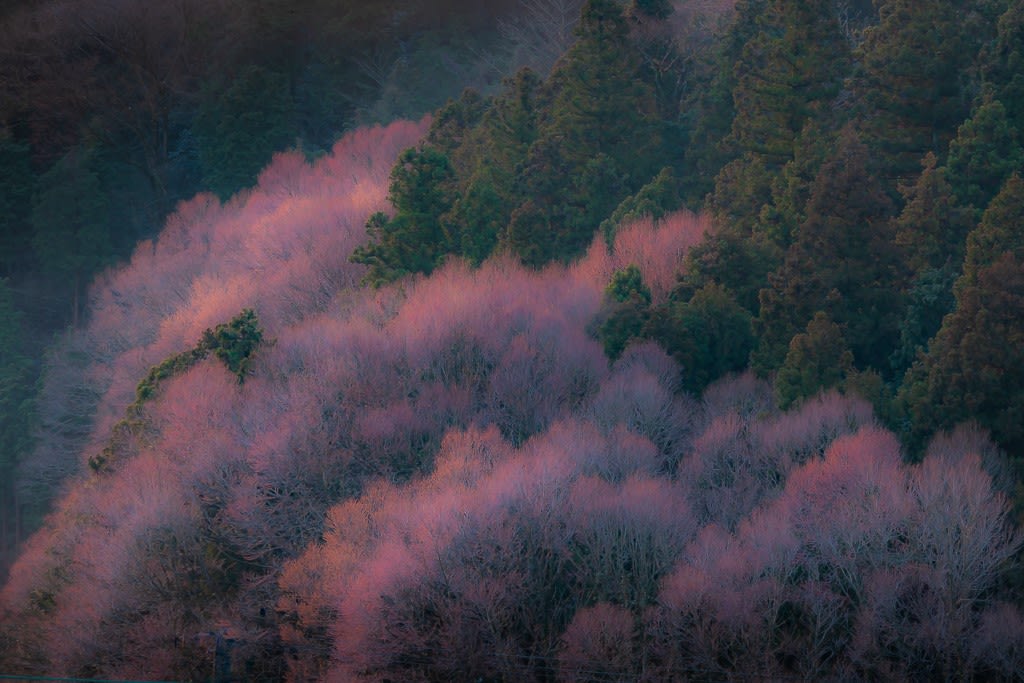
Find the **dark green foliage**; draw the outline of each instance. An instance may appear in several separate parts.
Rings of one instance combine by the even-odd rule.
[[[402,157],[391,180],[395,217],[374,216],[368,225],[372,242],[357,249],[352,259],[371,266],[367,281],[378,285],[414,272],[429,273],[447,254],[460,255],[477,264],[497,249],[507,250],[529,265],[539,266],[554,260],[565,262],[580,255],[591,241],[597,227],[628,197],[637,192],[674,153],[664,147],[662,133],[677,123],[659,119],[659,105],[650,80],[657,75],[645,69],[643,56],[633,41],[621,4],[610,0],[592,0],[583,6],[576,40],[544,82],[527,68],[505,81],[503,93],[485,100],[471,90],[442,108],[421,148]],[[642,201],[662,201],[652,196]]]
[[[526,177],[523,194],[546,219],[553,232],[548,249],[537,255],[542,261],[571,259],[580,253],[590,241],[598,225],[625,198],[653,174],[660,143],[654,92],[640,76],[641,59],[629,40],[628,28],[620,6],[612,0],[591,0],[583,7],[577,41],[556,66],[546,86],[552,90],[551,104],[520,172]]]
[[[210,83],[197,116],[196,127],[204,186],[225,199],[240,189],[254,185],[258,174],[269,162],[273,153],[284,150],[295,143],[293,123],[294,105],[290,95],[288,79],[284,75],[257,65],[249,65],[235,76],[227,87]]]
[[[656,341],[679,361],[682,367],[684,386],[689,390],[698,393],[715,380],[728,373],[740,371],[746,367],[754,342],[751,314],[740,306],[726,289],[713,282],[700,289],[687,301],[676,301],[657,308],[653,313],[647,334]]]
[[[531,200],[527,200],[513,211],[507,228],[502,238],[503,245],[520,258],[524,264],[538,268],[550,260],[551,254],[555,252],[554,229],[547,213]]]
[[[650,317],[650,308],[637,298],[632,298],[624,301],[609,301],[602,312],[603,320],[598,329],[598,337],[602,344],[605,355],[612,361],[618,359],[626,348],[632,341],[644,338],[644,334]]]
[[[504,90],[488,102],[486,109],[478,118],[478,125],[466,133],[458,146],[441,147],[451,155],[460,178],[468,178],[476,171],[487,169],[500,181],[505,195],[512,196],[515,192],[517,167],[525,160],[530,147],[537,138],[539,121],[542,111],[549,103],[539,76],[528,68],[522,68],[511,78],[504,81]],[[432,141],[434,135],[432,131],[427,140]]]
[[[794,142],[808,117],[818,112],[838,94],[840,82],[846,71],[848,61],[847,46],[841,35],[833,3],[828,0],[771,0],[758,20],[758,32],[747,41],[733,67],[735,82],[733,93],[735,116],[732,125],[732,143],[742,150],[762,155],[773,165],[780,165],[792,158]]]
[[[144,436],[148,428],[145,412],[145,404],[156,396],[164,382],[182,374],[206,358],[211,352],[237,377],[239,384],[243,383],[248,370],[252,355],[263,341],[263,331],[254,310],[246,308],[228,322],[204,331],[201,338],[193,348],[173,355],[151,368],[137,386],[135,401],[127,407],[124,417],[113,426],[108,444],[97,454],[90,457],[88,463],[91,469],[98,473],[106,471],[117,461],[130,453],[136,441]]]
[[[460,155],[460,150],[469,148],[469,138],[488,110],[488,103],[476,90],[466,89],[458,100],[451,100],[443,107],[436,112],[430,128],[425,138],[424,143],[449,157],[453,161],[453,165],[459,172],[467,172],[475,167],[475,160],[469,155]]]
[[[455,175],[447,156],[431,147],[406,149],[391,172],[389,199],[396,210],[392,218],[378,212],[368,220],[367,226],[372,242],[356,249],[352,261],[370,266],[365,281],[377,287],[410,273],[430,273],[440,262],[442,256],[451,251],[452,235],[443,229],[441,219],[453,206]]]
[[[1006,0],[1005,11],[997,20],[996,38],[983,55],[982,67],[986,81],[995,88],[995,98],[1005,105],[1008,119],[1018,131],[1024,120],[1024,2],[1020,0]]]
[[[29,352],[30,345],[23,326],[23,315],[17,308],[6,279],[0,278],[0,478],[5,484],[0,486],[0,490],[6,494],[6,482],[13,482],[13,471],[23,454],[27,453],[32,443],[31,429],[34,422],[35,409],[33,403],[36,368]]]
[[[714,192],[707,199],[707,207],[711,212],[717,229],[740,236],[760,238],[768,233],[760,221],[761,212],[772,200],[773,171],[769,167],[763,155],[747,152],[742,156],[731,161],[721,169],[715,180]]]
[[[741,155],[723,168],[716,177],[711,206],[719,226],[742,234],[769,233],[783,249],[798,223],[806,197],[799,197],[800,190],[779,176],[778,171],[795,160],[798,145],[813,150],[814,136],[820,136],[820,124],[810,126],[811,132],[801,139],[801,134],[812,117],[824,115],[826,104],[838,94],[840,80],[847,70],[848,56],[831,3],[820,0],[774,0],[767,3],[754,22],[756,30],[744,44],[733,64],[732,95],[735,115],[732,121],[732,133],[723,141]],[[791,173],[813,173],[824,158],[820,150],[816,155],[802,154],[801,164],[791,169]],[[791,206],[779,206],[784,213],[774,216],[770,210],[776,198]]]
[[[803,219],[809,184],[827,154],[826,130],[831,114],[827,106],[839,92],[839,84],[849,65],[847,45],[840,33],[832,3],[815,0],[772,0],[755,16],[737,19],[745,22],[747,37],[730,64],[734,112],[730,134],[724,143],[741,154],[719,171],[709,204],[720,234],[731,233],[734,238],[758,240],[761,252],[770,252],[766,242],[785,250]],[[753,308],[757,287],[733,291],[744,305]],[[738,10],[753,13],[753,3],[743,3]],[[724,262],[725,270],[743,265]]]
[[[953,288],[959,269],[950,262],[940,268],[921,270],[911,283],[906,296],[906,308],[899,326],[900,340],[891,360],[891,364],[896,377],[901,376],[911,365],[918,355],[926,350],[929,341],[939,330],[945,315],[953,310],[955,303]]]
[[[789,247],[806,218],[806,210],[813,184],[821,167],[828,159],[835,145],[835,133],[829,130],[819,121],[810,119],[794,144],[793,157],[773,178],[771,186],[771,203],[763,206],[758,217],[758,225],[766,238],[783,250]]]
[[[492,253],[508,218],[509,202],[500,192],[494,179],[485,169],[474,177],[446,217],[446,226],[453,242],[458,245],[457,252],[475,265],[479,265]]]
[[[951,428],[960,422],[975,419],[992,432],[997,441],[1013,455],[1024,453],[1024,412],[1024,397],[1021,393],[1024,343],[1024,241],[1020,228],[1024,214],[1024,181],[1016,174],[1009,178],[987,209],[980,224],[968,234],[963,273],[954,286],[956,305],[954,311],[943,319],[941,327],[927,349],[907,373],[898,398],[910,424],[909,442],[916,449],[921,448],[927,438],[937,430]]]
[[[753,237],[747,238],[725,230],[709,234],[703,241],[691,249],[687,255],[675,298],[686,300],[699,289],[710,283],[718,284],[727,290],[743,308],[752,314],[757,312],[759,305],[759,294],[769,275],[777,269],[782,259],[782,251],[772,241]]]
[[[964,91],[965,73],[983,32],[977,24],[978,17],[955,0],[886,0],[879,4],[879,22],[865,31],[858,57],[859,68],[854,84],[860,110],[860,124],[864,138],[870,145],[880,172],[891,181],[916,174],[919,160],[929,151],[941,156],[967,112],[968,94]]]
[[[628,180],[629,176],[622,173],[619,162],[606,154],[601,153],[590,159],[578,170],[569,191],[575,199],[574,205],[566,215],[567,225],[570,229],[566,231],[565,248],[555,256],[563,261],[582,253],[594,238],[595,226],[599,226],[603,218],[610,215],[633,186]]]
[[[212,330],[206,330],[198,347],[211,352],[233,373],[238,377],[239,384],[243,382],[248,371],[252,354],[263,341],[263,332],[253,309],[247,308],[227,323],[219,324]]]
[[[899,425],[902,418],[898,411],[895,400],[893,387],[891,383],[886,381],[878,371],[872,369],[864,370],[850,369],[839,387],[844,395],[858,396],[868,401],[872,404],[874,415],[882,424],[895,431],[899,429]]]
[[[780,408],[786,409],[801,400],[815,395],[821,391],[840,385],[852,368],[853,355],[845,341],[842,331],[824,312],[818,311],[808,324],[805,332],[795,335],[791,341],[784,363],[777,373],[774,384],[776,401]]]
[[[983,211],[1011,173],[1020,171],[1024,162],[1024,153],[1022,149],[1018,130],[1008,120],[1005,107],[997,100],[986,98],[974,112],[972,116],[959,127],[957,136],[950,144],[947,175],[959,203],[964,206],[973,206],[979,211]]]
[[[1009,251],[1024,259],[1024,232],[1021,228],[1024,223],[1024,182],[1019,175],[1013,174],[1007,181],[986,210],[978,227],[968,234],[966,244],[966,253],[963,269],[964,279],[957,283],[958,287],[973,284],[980,270],[996,261],[1004,252]]]
[[[77,149],[59,160],[54,166],[39,178],[38,191],[34,199],[32,212],[33,246],[41,268],[54,282],[63,284],[63,294],[69,298],[69,309],[75,323],[83,307],[84,290],[93,274],[109,263],[113,253],[108,217],[109,207],[106,194],[95,165],[95,156],[92,150]]]
[[[139,408],[147,401],[154,397],[160,385],[163,381],[181,374],[206,357],[208,349],[204,343],[185,352],[172,355],[157,365],[150,368],[146,376],[136,387],[136,399],[133,405]]]
[[[714,187],[714,180],[720,171],[735,155],[734,146],[722,143],[732,129],[735,112],[733,97],[736,81],[733,65],[739,60],[745,45],[759,31],[759,17],[764,13],[767,0],[737,0],[733,15],[734,19],[716,45],[713,61],[703,82],[694,88],[687,102],[689,125],[688,146],[686,152],[687,164],[692,170],[683,177],[684,195],[688,205],[699,206]]]
[[[651,304],[651,294],[649,289],[643,281],[639,268],[635,265],[631,265],[615,272],[605,290],[605,296],[607,300],[620,303],[635,300],[647,305]]]
[[[915,183],[901,188],[905,203],[901,213],[894,223],[896,244],[902,249],[905,267],[909,273],[915,274],[928,270],[942,269],[948,264],[960,265],[963,258],[962,244],[972,225],[972,212],[959,206],[953,196],[952,186],[946,181],[947,169],[937,167],[937,160],[934,154],[928,153],[922,162],[923,170]]]
[[[658,143],[653,126],[654,98],[650,86],[638,77],[640,57],[629,41],[628,28],[620,5],[613,0],[589,0],[583,7],[577,31],[577,41],[556,66],[550,80],[555,90],[549,120],[542,134],[559,137],[566,156],[575,166],[582,166],[592,151],[601,152],[620,162],[626,172],[633,170],[624,162],[628,160],[636,164],[650,164],[643,153],[652,151]]]
[[[759,321],[760,343],[753,358],[756,369],[766,373],[782,365],[792,337],[803,330],[817,311],[823,311],[835,322],[843,326],[858,367],[884,368],[896,342],[901,288],[898,253],[894,247],[890,221],[892,205],[877,179],[868,169],[868,152],[850,126],[843,130],[835,155],[822,168],[812,188],[806,219],[779,270],[769,278],[769,286],[762,291]]]
[[[670,0],[632,0],[631,9],[633,13],[657,19],[664,19],[670,16],[673,12],[673,8]]]
[[[615,272],[605,290],[605,307],[601,314],[602,321],[598,330],[598,337],[601,341],[606,355],[610,360],[616,360],[632,340],[642,338],[650,315],[651,294],[649,289],[643,281],[639,268],[635,265],[631,265]]]
[[[601,223],[601,230],[609,246],[613,245],[615,234],[619,227],[627,223],[644,218],[659,219],[667,214],[682,208],[682,202],[679,192],[679,185],[670,168],[665,167],[653,179],[634,194],[624,199],[606,220]]]
[[[33,262],[32,243],[31,202],[34,178],[30,164],[30,149],[28,145],[15,141],[0,131],[0,277],[16,271],[23,271]]]
[[[979,266],[971,279],[965,277],[956,295],[956,310],[945,319],[939,332],[931,342],[927,353],[908,372],[899,398],[909,417],[911,444],[919,448],[935,432],[969,420],[976,420],[992,433],[995,440],[1012,455],[1019,457],[1024,451],[1024,296],[1024,262],[1019,254],[1009,252]]]

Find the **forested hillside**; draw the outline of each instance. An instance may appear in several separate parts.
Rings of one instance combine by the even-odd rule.
[[[522,0],[515,2],[270,3],[182,1],[174,4],[29,2],[0,16],[16,46],[0,56],[0,205],[0,448],[6,528],[32,528],[0,593],[0,674],[145,680],[512,681],[829,680],[1019,680],[1024,667],[1024,140],[1024,2],[1017,0],[708,0]]]
[[[127,260],[140,239],[152,239],[177,204],[203,190],[225,199],[253,184],[274,153],[296,148],[311,161],[327,153],[344,131],[402,117],[418,119],[470,85],[488,93],[524,62],[543,72],[570,43],[581,0],[542,4],[521,6],[518,1],[409,0],[363,3],[318,1],[189,0],[153,3],[130,0],[29,0],[0,6],[0,267],[0,575],[5,574],[12,546],[38,524],[48,501],[13,488],[14,472],[32,446],[47,412],[38,393],[47,349],[67,328],[80,329],[89,317],[89,283],[100,273]]]

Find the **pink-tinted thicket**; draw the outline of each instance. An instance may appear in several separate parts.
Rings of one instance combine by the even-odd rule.
[[[91,324],[65,341],[66,357],[53,358],[44,395],[47,435],[31,472],[38,482],[59,480],[103,444],[149,366],[194,344],[202,331],[252,306],[267,330],[244,384],[212,358],[167,381],[143,407],[108,471],[71,478],[43,529],[30,542],[0,594],[0,664],[19,672],[145,679],[209,679],[216,642],[228,643],[232,670],[254,678],[302,680],[670,680],[784,676],[881,679],[1007,676],[1020,669],[1022,616],[998,581],[1020,547],[998,485],[1000,455],[975,427],[938,437],[922,465],[905,465],[893,436],[876,425],[867,403],[829,392],[787,414],[776,412],[769,384],[745,374],[709,386],[701,400],[681,394],[679,367],[655,344],[635,343],[611,367],[589,330],[611,272],[636,262],[656,299],[666,297],[683,252],[707,229],[702,219],[684,213],[623,228],[610,252],[599,239],[579,263],[533,271],[498,257],[475,269],[454,260],[433,274],[371,292],[354,286],[362,271],[347,261],[369,212],[383,207],[389,164],[425,125],[406,123],[354,133],[314,166],[293,155],[279,156],[254,189],[223,205],[206,196],[183,205],[156,242],[141,246],[130,264],[96,284]]]
[[[223,205],[206,195],[183,204],[156,241],[139,246],[130,263],[96,283],[88,328],[70,335],[50,367],[43,408],[49,421],[40,451],[25,474],[38,485],[67,480],[67,492],[18,562],[1,595],[3,621],[20,634],[0,662],[33,673],[92,673],[129,678],[207,678],[209,638],[231,634],[233,655],[250,670],[280,674],[282,641],[312,656],[314,668],[331,653],[336,610],[319,592],[303,593],[311,578],[347,572],[367,585],[392,579],[367,567],[406,567],[419,556],[396,539],[415,539],[416,528],[469,539],[458,515],[502,499],[509,539],[516,539],[517,502],[542,470],[552,479],[537,502],[584,479],[614,507],[593,513],[594,520],[619,529],[619,503],[645,518],[628,544],[651,544],[643,587],[612,586],[608,570],[595,560],[577,571],[594,595],[650,595],[686,537],[659,539],[658,523],[638,501],[663,491],[698,422],[699,405],[675,394],[677,370],[664,352],[649,346],[630,351],[613,369],[586,330],[601,305],[607,270],[599,249],[573,266],[534,272],[500,257],[475,270],[455,260],[429,278],[412,279],[374,293],[355,286],[363,268],[347,261],[352,249],[365,238],[365,216],[384,207],[388,171],[397,153],[423,133],[423,121],[356,132],[338,144],[331,155],[311,165],[296,155],[279,155],[256,187]],[[120,441],[118,460],[104,473],[67,476],[105,444],[148,367],[194,344],[202,331],[228,319],[244,307],[254,307],[267,334],[244,385],[212,358],[164,383]],[[625,230],[619,260],[632,254],[649,280],[664,289],[701,221],[685,215]],[[360,505],[387,492],[387,527],[367,529],[364,544],[342,557],[316,544],[326,529],[339,529],[347,500],[358,493]],[[549,549],[558,568],[567,560],[555,507],[537,510],[530,542]],[[404,482],[412,480],[428,501],[426,486],[435,487],[428,506],[410,508]],[[303,598],[285,619],[274,611],[282,593]],[[521,596],[561,572],[550,567],[516,590]],[[521,605],[505,600],[524,625],[544,601]],[[494,527],[482,522],[474,538],[488,548]],[[546,629],[542,651],[559,642],[561,629]],[[525,574],[531,572],[528,561],[496,558]],[[465,501],[448,494],[461,486]],[[500,475],[490,471],[514,460]],[[603,554],[626,552],[604,545]]]
[[[624,226],[617,231],[611,250],[604,240],[595,240],[586,254],[572,269],[573,276],[605,286],[615,271],[634,265],[641,269],[645,283],[651,291],[652,303],[657,304],[664,302],[675,283],[681,261],[687,250],[699,242],[712,227],[708,215],[696,215],[686,211],[680,211],[666,216],[656,221],[650,218],[645,218]]]
[[[39,412],[44,418],[41,443],[22,474],[23,485],[32,495],[44,496],[102,446],[149,367],[194,344],[203,330],[228,320],[246,306],[257,306],[262,324],[271,338],[288,325],[318,310],[325,310],[341,288],[356,283],[364,268],[347,261],[352,250],[366,239],[364,222],[370,212],[384,208],[390,166],[400,150],[413,144],[426,128],[426,120],[358,130],[339,141],[330,154],[310,166],[296,152],[277,155],[256,186],[222,205],[213,195],[201,195],[180,205],[156,240],[139,244],[129,263],[102,276],[91,288],[90,321],[86,329],[70,334],[64,344],[58,344],[50,360]]]
[[[790,415],[714,418],[683,459],[677,479],[650,465],[641,442],[623,442],[590,422],[559,422],[516,449],[494,428],[448,432],[434,474],[411,485],[384,484],[332,510],[324,540],[284,567],[280,607],[298,656],[292,677],[322,676],[329,680],[673,680],[691,677],[905,678],[974,672],[1004,677],[1019,665],[1020,611],[1007,603],[992,604],[989,595],[1023,541],[1008,524],[1006,499],[995,493],[977,455],[967,452],[917,465],[904,465],[894,436],[872,424],[858,400],[827,395]],[[714,479],[716,465],[703,457],[711,443],[739,455],[756,471],[761,440],[789,424],[807,427],[788,434],[791,457],[776,456],[774,477],[721,485],[721,497],[738,496],[746,510],[726,519],[703,519],[693,474]],[[615,466],[626,452],[639,454],[631,473],[610,466],[594,471],[595,458]],[[768,438],[767,451],[779,453],[778,441]],[[334,639],[329,649],[317,634]],[[312,638],[319,647],[302,648]]]
[[[973,672],[1008,677],[1021,659],[1008,643],[1018,641],[1019,612],[1005,605],[991,606],[986,595],[1021,544],[1021,536],[1010,531],[1005,497],[994,493],[977,455],[963,454],[952,468],[935,458],[915,467],[902,464],[894,436],[869,424],[832,442],[823,454],[792,471],[779,497],[755,510],[731,535],[716,525],[707,527],[663,586],[662,603],[648,613],[649,637],[664,662],[662,673],[681,670],[766,676],[799,675],[806,678],[885,679],[937,678]],[[1001,660],[980,658],[978,654],[995,641],[1002,643]],[[1006,621],[1004,630],[979,632],[983,624],[992,629],[995,609]]]

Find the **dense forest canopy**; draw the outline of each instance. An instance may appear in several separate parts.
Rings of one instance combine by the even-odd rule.
[[[705,679],[1018,680],[1024,665],[1024,143],[1024,3],[1019,0],[568,0],[329,2],[35,0],[0,12],[0,542],[0,674],[143,680],[614,681]]]

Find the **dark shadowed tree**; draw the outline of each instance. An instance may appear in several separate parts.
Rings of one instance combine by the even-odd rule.
[[[650,314],[651,292],[644,282],[639,268],[635,265],[631,265],[615,272],[605,290],[605,305],[601,315],[603,319],[598,330],[598,336],[609,359],[614,360],[619,357],[631,341],[642,338]]]
[[[930,343],[927,352],[908,372],[900,397],[909,412],[913,443],[918,446],[931,434],[972,419],[991,431],[994,439],[1012,455],[1019,457],[1024,451],[1024,342],[1024,263],[1020,254],[1010,251],[979,267],[970,278],[966,276],[958,283],[955,310],[945,318],[937,335]]]
[[[747,365],[754,340],[752,329],[752,317],[724,287],[712,282],[697,290],[689,300],[671,302],[654,310],[646,334],[663,346],[681,364],[684,387],[698,394],[709,384],[725,374],[743,370]]]
[[[907,272],[916,275],[928,270],[941,269],[948,264],[959,265],[963,258],[962,245],[969,230],[973,227],[972,212],[958,202],[948,178],[950,171],[946,168],[937,166],[937,157],[929,151],[922,161],[922,171],[915,183],[901,188],[905,204],[899,216],[894,219],[895,243],[903,252],[902,256]]]
[[[736,85],[733,91],[735,114],[732,126],[732,141],[739,149],[763,155],[774,168],[792,159],[794,142],[809,117],[818,115],[837,94],[848,63],[847,43],[842,37],[833,1],[825,0],[772,0],[758,18],[759,30],[746,44],[733,68]]]
[[[769,286],[762,291],[759,323],[760,343],[753,356],[755,367],[763,373],[782,365],[792,336],[804,330],[817,311],[824,311],[833,322],[843,326],[857,367],[883,367],[895,343],[899,311],[898,254],[893,245],[890,222],[892,206],[877,177],[868,169],[868,151],[850,125],[841,134],[838,149],[818,174],[811,192],[806,219],[787,254],[783,266],[769,278]]]
[[[264,67],[253,65],[245,68],[232,79],[229,85],[207,84],[195,125],[205,187],[226,199],[239,190],[254,185],[258,174],[268,163],[273,154],[295,144],[294,125],[294,106],[287,77]]]
[[[995,98],[1004,104],[1008,118],[1018,130],[1024,118],[1024,3],[1020,0],[1009,0],[1005,4],[1005,10],[997,20],[995,38],[982,55],[982,71],[986,81],[995,88]]]
[[[403,153],[391,173],[389,196],[395,212],[393,218],[379,212],[370,218],[366,228],[373,242],[355,249],[352,261],[370,266],[366,281],[377,286],[411,273],[429,273],[438,265],[443,255],[449,252],[449,240],[444,233],[440,217],[452,208],[454,173],[447,157],[433,148],[410,148]]]
[[[943,155],[958,126],[968,112],[969,95],[964,92],[964,73],[977,49],[978,41],[985,36],[976,13],[956,0],[886,0],[878,5],[879,22],[865,30],[857,57],[858,67],[854,80],[854,89],[860,109],[860,124],[866,144],[870,145],[874,156],[873,164],[893,188],[898,179],[916,176],[918,160],[928,152]]]
[[[1021,224],[1024,219],[1024,181],[1019,174],[1014,174],[1006,182],[986,210],[979,225],[967,235],[965,258],[963,268],[963,279],[956,286],[969,285],[975,281],[980,270],[998,259],[1004,252],[1009,251],[1019,258],[1024,258],[1024,235],[1020,229]]]
[[[62,294],[67,297],[72,323],[76,324],[85,304],[85,291],[93,274],[101,267],[108,264],[112,256],[108,198],[95,165],[96,157],[93,151],[76,149],[61,159],[39,179],[39,189],[34,199],[32,213],[33,245],[41,267],[54,281],[62,284]]]
[[[34,176],[30,163],[30,149],[28,145],[14,140],[10,135],[0,132],[0,277],[23,272],[34,262],[32,235],[31,211]]]
[[[808,324],[805,332],[795,335],[791,341],[784,363],[777,373],[774,384],[776,401],[780,408],[785,409],[806,398],[841,384],[852,369],[853,356],[843,337],[842,330],[820,310]]]
[[[610,217],[602,222],[601,229],[608,244],[613,246],[615,234],[619,226],[643,218],[659,219],[669,213],[682,209],[682,201],[679,195],[679,181],[674,176],[671,169],[666,166],[652,180],[642,187],[635,194],[625,198],[612,213]]]
[[[983,211],[1012,173],[1021,171],[1024,164],[1024,150],[1021,146],[1019,131],[1007,117],[1006,109],[1001,102],[988,96],[983,100],[970,117],[959,127],[957,135],[950,143],[947,176],[957,199],[961,205],[974,207],[977,212]]]

